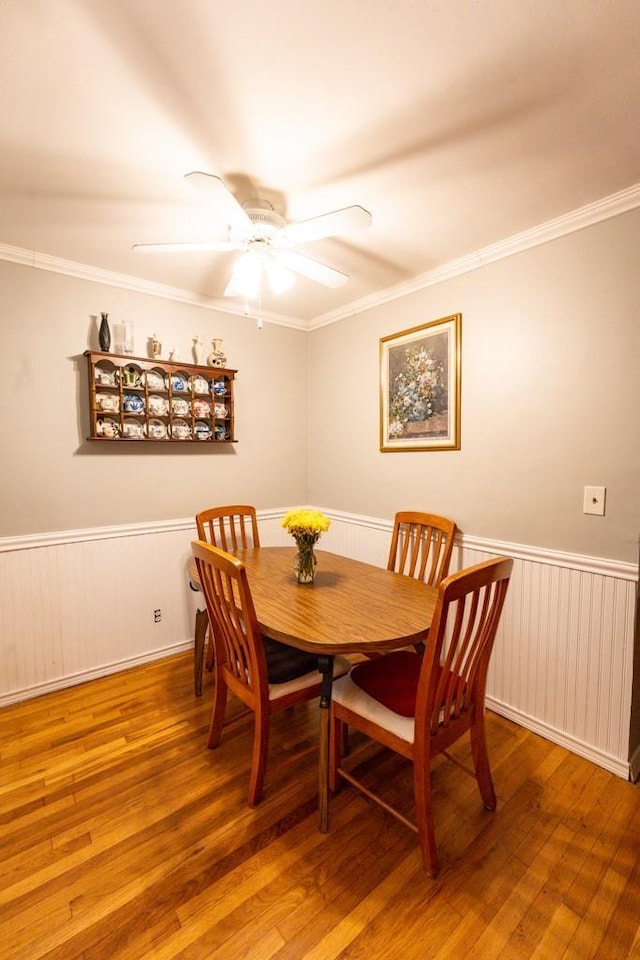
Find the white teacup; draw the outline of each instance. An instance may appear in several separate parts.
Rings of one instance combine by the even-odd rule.
[[[105,370],[99,367],[96,367],[95,372],[95,379],[97,384],[107,386],[115,386],[115,375],[114,371]]]
[[[190,435],[190,428],[188,424],[184,423],[177,423],[177,422],[172,425],[172,437],[182,440],[184,439],[188,439]]]
[[[104,437],[112,439],[117,437],[119,432],[117,424],[111,421],[99,421],[98,424],[97,432]]]
[[[172,398],[171,403],[172,414],[180,416],[187,416],[190,411],[190,406],[187,400],[180,398]]]
[[[148,371],[146,374],[146,378],[147,388],[150,390],[164,390],[166,385],[163,375],[155,371]]]
[[[107,412],[118,412],[119,408],[119,399],[117,395],[113,394],[103,394],[97,393],[95,399],[97,408],[102,411]]]
[[[123,431],[125,436],[129,438],[142,438],[143,434],[142,427],[140,423],[125,422],[123,426]]]
[[[198,393],[209,394],[209,384],[205,378],[197,376],[192,379],[192,387],[194,392]]]
[[[163,397],[151,395],[148,399],[148,404],[149,412],[154,415],[167,415],[169,406],[168,399]]]

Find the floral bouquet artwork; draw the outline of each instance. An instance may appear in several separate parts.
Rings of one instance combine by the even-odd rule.
[[[460,449],[460,314],[381,338],[381,424],[380,447],[381,451]]]
[[[330,520],[320,512],[308,509],[297,508],[287,511],[280,524],[295,538],[298,550],[294,567],[294,572],[299,583],[313,583],[317,561],[314,551],[314,546],[321,534],[329,528]]]
[[[444,364],[422,345],[407,347],[404,357],[404,364],[394,376],[390,391],[389,414],[389,437],[400,437],[405,434],[408,423],[421,423],[429,419],[446,408],[446,381]]]

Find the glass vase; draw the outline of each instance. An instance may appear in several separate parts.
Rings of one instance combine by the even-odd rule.
[[[120,321],[114,324],[114,349],[116,354],[121,355],[132,355],[134,351],[133,344],[133,326],[132,321]]]
[[[302,584],[307,583],[312,583],[314,580],[317,562],[313,544],[299,543],[294,566],[294,570],[297,581]]]

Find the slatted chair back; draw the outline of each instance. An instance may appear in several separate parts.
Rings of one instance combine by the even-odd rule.
[[[245,703],[253,709],[261,696],[265,703],[268,698],[266,663],[261,631],[258,624],[244,566],[240,561],[214,546],[200,542],[193,545],[193,553],[215,640],[217,669],[223,669],[226,675],[226,684]]]
[[[387,569],[392,570],[423,581],[435,587],[448,574],[456,530],[455,521],[442,517],[426,513],[407,511],[400,511],[395,517]]]
[[[501,558],[476,565],[447,577],[440,585],[438,602],[427,640],[416,698],[416,743],[434,737],[438,752],[469,728],[477,713],[484,711],[486,685],[488,668],[513,566],[513,559]]]
[[[243,548],[260,546],[259,533],[255,507],[248,505],[228,505],[209,508],[196,514],[196,522],[199,539],[207,542],[227,552]]]
[[[250,505],[224,505],[206,509],[198,513],[195,518],[199,539],[226,551],[231,551],[252,546],[260,547],[259,533],[255,508]],[[206,663],[207,669],[212,670],[215,656],[212,632],[209,625],[209,619],[206,609],[199,607],[196,611],[194,631],[194,689],[197,697],[202,695],[203,672],[203,663]],[[209,639],[205,661],[205,646],[208,633]]]

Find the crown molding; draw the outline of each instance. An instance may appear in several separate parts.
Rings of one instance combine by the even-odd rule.
[[[209,310],[256,320],[256,311],[245,312],[244,308],[234,303],[205,296],[168,285],[106,270],[92,265],[88,265],[9,245],[0,243],[0,260],[3,260],[72,277],[192,305]],[[261,318],[267,322],[300,330],[308,330],[307,321],[261,310]]]
[[[283,315],[261,311],[263,320],[278,325],[309,332],[480,268],[503,259],[635,209],[640,206],[640,182],[626,189],[442,265],[406,281],[401,282],[308,321]],[[255,313],[246,314],[244,309],[236,304],[159,283],[48,255],[22,248],[0,243],[0,259],[77,278],[179,302],[227,314],[255,320]]]
[[[309,329],[314,330],[456,277],[611,218],[640,207],[640,183],[587,205],[457,259],[451,261],[415,277],[353,302],[344,307],[317,317],[309,322]]]

